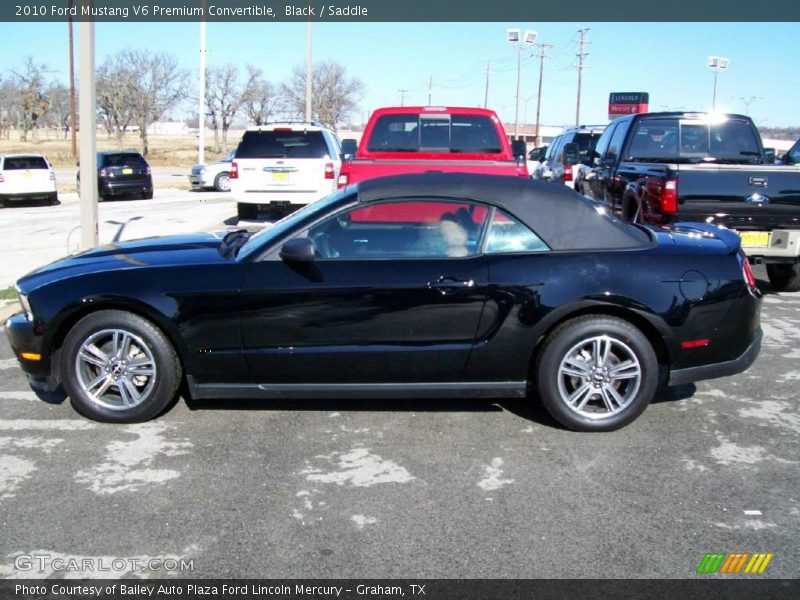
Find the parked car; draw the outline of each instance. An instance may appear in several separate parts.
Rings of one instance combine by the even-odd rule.
[[[56,180],[54,171],[44,156],[38,153],[22,154],[0,155],[0,205],[5,206],[10,202],[19,201],[40,201],[50,204],[59,204],[56,186]]]
[[[591,153],[598,139],[604,130],[606,125],[589,126],[581,125],[574,127],[568,127],[563,133],[556,137],[550,145],[542,163],[537,167],[538,171],[534,178],[552,182],[563,183],[573,189],[580,190],[580,184],[590,167],[592,157]],[[566,162],[564,150],[567,144],[576,144],[578,149],[578,161],[572,164]]]
[[[103,151],[97,153],[98,183],[98,195],[100,201],[122,196],[139,196],[143,199],[153,199],[153,185],[151,169],[148,163],[140,153],[135,151]],[[77,176],[77,187],[80,192],[80,171]]]
[[[744,250],[752,262],[765,264],[772,289],[780,291],[800,291],[800,168],[774,165],[774,150],[763,148],[760,136],[750,117],[734,114],[724,115],[692,112],[637,113],[619,118],[610,124],[596,144],[593,169],[582,187],[583,192],[602,202],[626,220],[656,224],[667,224],[683,220],[710,222],[734,229],[740,233]]]
[[[205,164],[198,164],[193,166],[190,173],[189,178],[192,189],[198,191],[209,189],[213,189],[220,192],[229,192],[231,187],[231,164],[235,155],[235,150],[230,150],[221,160]]]
[[[390,175],[429,172],[462,172],[529,177],[525,159],[525,141],[519,140],[510,143],[501,121],[494,111],[480,108],[424,106],[380,107],[372,113],[359,144],[352,139],[342,141],[343,164],[338,181],[339,188],[371,178]]]
[[[429,173],[366,180],[338,191],[254,235],[244,230],[121,242],[57,261],[17,281],[22,312],[8,319],[5,328],[15,353],[30,378],[63,384],[77,411],[101,421],[132,422],[154,418],[169,405],[182,383],[191,398],[525,397],[533,387],[551,414],[568,428],[591,431],[611,430],[632,422],[645,408],[659,387],[740,373],[756,359],[761,338],[759,293],[735,233],[702,223],[660,228],[626,224],[588,199],[562,187],[516,177]]]
[[[231,192],[237,203],[239,219],[252,219],[257,217],[260,209],[288,209],[313,202],[334,190],[341,165],[339,140],[335,133],[317,123],[297,122],[276,122],[265,125],[247,127],[231,164]]]
[[[536,169],[544,160],[548,146],[547,144],[542,146],[536,147],[529,151],[527,155],[527,164],[528,172],[531,178],[534,178],[534,173]]]

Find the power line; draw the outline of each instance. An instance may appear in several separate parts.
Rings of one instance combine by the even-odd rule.
[[[410,90],[406,89],[399,89],[398,91],[401,95],[401,97],[400,106],[404,106],[404,104],[405,94]]]

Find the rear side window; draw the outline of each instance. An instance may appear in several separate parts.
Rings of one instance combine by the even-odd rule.
[[[144,158],[140,154],[134,153],[123,153],[119,154],[112,154],[104,155],[103,162],[101,166],[108,167],[125,165],[146,166],[147,164]]]
[[[494,123],[489,117],[478,115],[421,115],[414,113],[381,116],[376,122],[368,143],[367,150],[371,152],[405,152],[434,151],[460,153],[502,153],[502,146]]]
[[[501,210],[496,210],[488,233],[485,252],[490,253],[523,252],[540,252],[549,250],[548,246],[531,230],[513,217]]]
[[[4,168],[6,170],[16,170],[39,169],[50,169],[46,161],[43,157],[30,156],[28,157],[11,157],[5,159]]]
[[[321,131],[297,131],[277,129],[273,131],[249,131],[245,133],[236,151],[236,159],[261,158],[292,158],[315,159],[328,157],[329,152]]]

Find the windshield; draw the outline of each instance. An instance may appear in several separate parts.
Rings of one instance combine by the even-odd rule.
[[[343,188],[294,212],[250,237],[247,242],[241,249],[237,255],[238,259],[245,259],[259,253],[269,247],[275,241],[280,239],[297,227],[306,222],[309,223],[315,220],[319,214],[324,214],[329,207],[339,202],[347,195],[349,188]]]
[[[681,162],[688,163],[711,162],[731,164],[750,164],[762,162],[762,154],[756,137],[748,122],[742,120],[728,119],[716,123],[669,118],[665,119],[644,119],[637,123],[624,160],[648,162]]]
[[[479,115],[450,115],[446,114],[424,115],[410,113],[386,115],[378,119],[371,133],[367,148],[368,152],[406,152],[433,151],[459,153],[501,153],[503,148],[491,117]]]

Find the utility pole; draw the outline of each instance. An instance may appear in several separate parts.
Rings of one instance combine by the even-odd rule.
[[[585,45],[588,43],[585,38],[589,28],[580,28],[578,31],[580,35],[580,39],[579,43],[580,47],[580,51],[577,55],[579,60],[578,69],[578,83],[577,90],[576,113],[576,119],[575,124],[580,125],[580,108],[581,94],[582,72],[584,68],[584,57],[589,55],[584,50]]]
[[[305,118],[306,122],[312,122],[312,79],[313,75],[312,58],[312,43],[313,39],[311,18],[309,17],[307,28],[307,46],[306,69],[306,97]]]
[[[430,76],[429,81],[429,86],[428,101],[427,105],[431,107],[432,89],[432,76]]]
[[[491,62],[487,61],[486,70],[485,92],[484,99],[484,108],[488,108],[488,101],[489,81],[490,67],[490,63]]]
[[[401,101],[400,105],[401,107],[404,106],[404,100],[405,94],[410,90],[404,89],[399,89],[398,91],[401,95]]]
[[[77,135],[76,131],[78,122],[76,112],[75,89],[74,60],[74,47],[73,20],[70,9],[69,24],[69,66],[70,88],[70,115],[71,143],[72,159],[77,158]],[[73,0],[70,0],[69,6],[71,10],[73,5]]]
[[[95,23],[90,21],[82,21],[79,25],[80,123],[81,128],[80,151],[80,165],[81,249],[88,249],[98,245],[98,176],[96,150],[96,109],[95,66]],[[82,5],[86,5],[87,0],[83,0]]]
[[[535,136],[534,145],[538,147],[541,145],[540,131],[540,112],[542,92],[543,75],[544,61],[546,57],[546,49],[552,47],[552,44],[546,44],[540,43],[536,45],[539,49],[540,68],[538,84],[537,105],[536,113]]]

